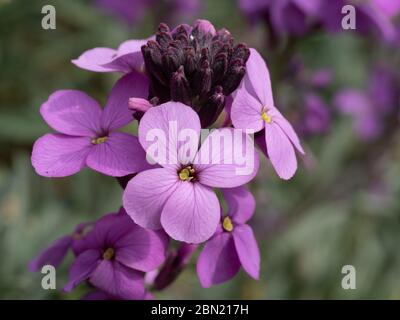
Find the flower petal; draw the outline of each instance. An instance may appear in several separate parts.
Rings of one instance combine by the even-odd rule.
[[[274,105],[273,96],[270,78],[269,72],[266,64],[264,60],[258,52],[254,48],[250,48],[250,55],[248,60],[246,64],[246,73],[243,79],[242,85],[246,87],[247,90],[250,94],[255,93],[254,97],[258,97],[258,100],[266,107],[273,107]]]
[[[125,75],[117,81],[112,89],[108,100],[101,116],[101,123],[104,130],[108,131],[122,127],[133,121],[133,117],[132,112],[129,108],[129,98],[133,97],[142,98],[147,98],[148,94],[149,83],[147,77],[136,72],[132,72]]]
[[[60,265],[67,253],[71,246],[72,242],[72,237],[68,235],[54,241],[49,247],[42,251],[39,255],[29,262],[28,268],[30,272],[36,272],[40,270],[45,265],[51,265],[56,268]]]
[[[102,260],[90,277],[89,282],[97,288],[113,296],[122,298],[123,299],[143,299],[145,295],[144,280],[144,274],[139,271],[131,269],[123,265],[116,261]]]
[[[150,168],[151,166],[146,160],[146,155],[137,138],[129,134],[121,132],[112,132],[106,141],[100,144],[93,146],[86,160],[87,165],[92,169],[107,175],[119,177],[144,170]]]
[[[122,43],[119,47],[116,54],[111,61],[109,61],[101,65],[102,67],[110,69],[114,71],[119,71],[123,72],[128,73],[132,71],[141,71],[143,67],[144,63],[143,56],[141,52],[141,47],[146,44],[148,40],[129,40]]]
[[[277,123],[287,136],[299,152],[304,155],[305,153],[300,143],[300,141],[298,137],[291,124],[284,117],[279,111],[278,109],[274,108],[272,108],[269,112],[269,113],[275,122]]]
[[[46,102],[41,105],[40,112],[47,124],[55,130],[61,133],[74,136],[83,136],[94,137],[100,130],[100,126],[101,108],[95,100],[83,92],[76,90],[59,90],[50,95],[50,96]]]
[[[261,117],[263,106],[259,100],[251,95],[246,89],[245,86],[241,85],[235,94],[233,100],[230,114],[232,122],[235,128],[244,129],[253,129],[256,133],[264,128],[264,122]]]
[[[177,186],[178,178],[176,172],[162,168],[157,168],[141,172],[131,179],[127,186],[123,195],[123,205],[128,215],[132,218],[134,222],[143,227],[150,229],[160,229],[161,227],[160,219],[161,213],[165,203]]]
[[[78,285],[82,282],[88,279],[98,264],[100,260],[100,250],[91,249],[85,251],[77,257],[71,266],[69,272],[69,280],[68,284],[64,287],[64,291],[69,292],[71,291]]]
[[[289,139],[286,135],[282,130],[278,124],[273,123],[266,126],[265,131],[266,144],[267,148],[268,155],[275,170],[280,178],[287,180],[293,176],[297,169],[297,161],[294,149],[292,144]]]
[[[254,213],[256,207],[256,203],[254,198],[251,192],[244,186],[228,189],[221,189],[224,198],[227,203],[228,207],[228,215],[237,223],[242,224],[247,222],[251,218]]]
[[[169,236],[176,240],[191,243],[200,243],[205,241],[213,235],[217,228],[220,217],[220,206],[217,197],[212,189],[198,183],[194,183],[185,181],[180,181],[176,190],[171,195],[165,204],[161,216],[161,224]]]
[[[197,272],[201,285],[206,288],[210,287],[210,286],[224,282],[236,275],[240,268],[240,262],[237,254],[232,235],[229,233],[222,233],[222,234],[215,236],[206,243],[198,258],[197,265]]]
[[[118,68],[116,69],[114,66],[110,67],[103,66],[106,64],[111,62],[117,53],[118,52],[114,49],[102,47],[99,47],[88,50],[83,53],[76,59],[71,60],[71,62],[80,68],[91,71],[98,72],[108,72],[123,71]]]
[[[142,118],[139,125],[139,140],[141,144],[146,151],[149,158],[154,154],[152,151],[155,147],[157,151],[157,159],[153,159],[159,164],[165,167],[171,166],[177,169],[182,164],[186,164],[191,162],[197,153],[201,127],[199,117],[193,109],[179,102],[168,102],[154,108],[149,109]]]
[[[253,179],[257,172],[259,167],[259,159],[254,147],[254,142],[249,135],[245,134],[241,131],[230,128],[224,128],[213,130],[204,141],[194,161],[194,165],[198,178],[201,183],[211,187],[230,188],[236,187],[244,184]]]
[[[127,217],[132,225],[128,233],[121,237],[116,244],[116,255],[115,259],[122,264],[133,269],[146,272],[153,270],[160,266],[165,261],[166,255],[166,251],[168,244],[168,238],[163,231],[157,231],[147,230],[137,225],[127,216]]]
[[[33,148],[31,160],[33,166],[38,174],[47,177],[65,177],[76,173],[82,169],[85,165],[86,158],[90,151],[92,145],[89,138],[85,137],[73,137],[61,134],[46,134],[37,140],[34,145]]]
[[[232,233],[236,249],[241,263],[244,269],[249,275],[255,279],[259,279],[260,263],[260,254],[258,246],[252,230],[249,225],[240,225],[235,227]]]

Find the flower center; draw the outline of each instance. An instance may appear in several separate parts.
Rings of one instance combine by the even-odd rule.
[[[101,144],[107,141],[108,139],[108,137],[106,136],[102,136],[104,137],[93,138],[91,141],[92,144],[97,145]]]
[[[103,259],[108,260],[114,259],[113,258],[115,253],[114,249],[110,247],[111,248],[107,248],[104,252],[103,255]]]
[[[195,177],[195,171],[190,165],[182,169],[178,172],[178,177],[179,175],[180,180],[185,181],[192,181]]]
[[[270,117],[267,113],[268,112],[263,111],[265,112],[262,112],[261,117],[266,123],[271,123],[272,121],[271,115]]]
[[[228,216],[224,218],[223,222],[222,226],[223,224],[223,229],[226,231],[231,232],[233,229],[233,224],[230,218]]]

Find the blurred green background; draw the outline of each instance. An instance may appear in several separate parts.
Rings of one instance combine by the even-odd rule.
[[[202,289],[195,273],[194,260],[175,283],[163,291],[155,294],[157,298],[184,299],[286,299],[353,299],[358,298],[400,299],[400,140],[399,130],[373,144],[361,143],[355,136],[349,119],[336,117],[328,134],[304,140],[308,155],[301,165],[294,179],[287,181],[279,180],[265,159],[262,163],[261,170],[251,188],[257,199],[257,210],[252,222],[262,254],[262,268],[260,281],[254,281],[241,271],[231,282],[208,289]],[[34,140],[50,130],[40,117],[39,107],[54,90],[67,88],[84,90],[103,104],[118,75],[94,73],[79,69],[69,62],[91,47],[117,47],[123,40],[149,37],[161,20],[157,10],[150,10],[139,24],[129,27],[93,5],[91,1],[47,1],[0,0],[0,253],[0,299],[64,299],[79,298],[84,288],[67,295],[55,290],[46,291],[41,288],[41,275],[27,272],[27,262],[53,240],[72,231],[77,222],[95,219],[106,213],[116,211],[120,204],[122,191],[115,180],[86,169],[69,178],[49,179],[37,176],[30,163],[30,152]],[[308,68],[330,67],[335,75],[331,90],[345,86],[363,87],[370,76],[370,64],[376,57],[367,49],[368,41],[349,34],[330,35],[317,33],[297,41],[293,50],[303,58]],[[261,50],[274,74],[287,63],[285,45],[272,53],[265,48],[265,29],[261,26],[250,27],[233,0],[202,1],[201,10],[194,16],[209,19],[218,28],[226,27],[237,39]],[[41,9],[44,4],[54,4],[57,14],[57,30],[43,30]],[[349,264],[356,268],[356,290],[345,290],[341,288],[342,267]],[[69,256],[57,273],[58,289],[66,283],[68,263],[73,259]],[[279,95],[279,86],[273,82],[275,94]],[[182,17],[182,21],[190,22],[194,19]]]

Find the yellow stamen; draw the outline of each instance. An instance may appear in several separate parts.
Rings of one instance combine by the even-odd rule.
[[[194,176],[195,170],[190,166],[188,166],[184,168],[178,173],[180,180],[185,181],[190,181],[195,178],[194,177],[193,174]]]
[[[261,115],[261,117],[265,122],[270,123],[271,123],[272,120],[271,116],[270,116],[265,112],[264,111]]]
[[[229,232],[231,232],[233,229],[233,225],[231,220],[228,216],[224,218],[223,223],[223,229]]]
[[[115,253],[113,248],[109,248],[105,250],[103,254],[103,259],[107,260],[111,260],[114,256]]]
[[[102,137],[100,137],[92,139],[91,142],[91,143],[96,145],[106,142],[108,139],[108,137],[106,136]]]

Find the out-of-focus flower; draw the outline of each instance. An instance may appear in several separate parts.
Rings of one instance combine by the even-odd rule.
[[[69,271],[69,281],[64,290],[68,292],[84,281],[88,280],[90,284],[110,296],[125,299],[144,299],[146,292],[144,286],[144,273],[155,269],[163,263],[168,242],[166,235],[161,231],[153,231],[144,229],[137,225],[125,214],[108,214],[96,222],[91,230],[82,241],[81,251],[77,256]]]
[[[290,124],[276,108],[274,102],[268,68],[260,54],[254,49],[250,49],[251,52],[250,57],[246,65],[247,71],[245,76],[239,88],[235,94],[231,110],[231,117],[233,125],[237,128],[244,129],[253,129],[256,133],[265,129],[265,141],[268,155],[274,168],[281,179],[289,179],[293,176],[297,169],[297,163],[294,146],[300,153],[304,154],[297,135]]]
[[[230,189],[224,189],[223,194],[228,206],[228,212],[226,216],[223,216],[216,232],[211,239],[207,241],[202,251],[199,256],[197,264],[197,273],[203,287],[209,287],[215,284],[224,282],[232,278],[239,270],[241,265],[249,275],[255,279],[259,279],[260,255],[257,243],[252,230],[250,226],[246,224],[253,214],[255,209],[255,200],[250,192],[244,187]]]
[[[132,113],[128,108],[128,101],[131,96],[147,98],[148,86],[148,81],[142,74],[130,73],[121,78],[113,88],[103,111],[96,101],[81,91],[73,90],[61,90],[54,92],[41,107],[40,112],[46,123],[58,132],[44,135],[35,142],[32,153],[32,164],[38,174],[48,177],[62,177],[71,175],[76,173],[86,166],[107,175],[114,176],[124,176],[150,167],[145,158],[145,153],[139,143],[137,138],[129,134],[115,131],[133,121]]]
[[[365,91],[354,89],[341,89],[336,95],[334,101],[337,108],[343,113],[352,116],[355,130],[361,139],[368,141],[375,139],[382,133],[387,117],[399,108],[399,88],[395,78],[391,72],[381,67],[377,67],[374,72],[367,90]]]
[[[317,94],[311,93],[306,93],[304,99],[302,109],[302,117],[299,123],[298,128],[302,135],[308,135],[327,132],[329,130],[331,122],[331,115],[326,104]]]
[[[259,163],[256,151],[249,155],[253,165],[249,174],[237,174],[240,165],[226,158],[232,156],[233,150],[244,153],[245,147],[248,143],[252,143],[249,137],[243,133],[241,139],[234,139],[228,146],[213,148],[210,152],[211,141],[224,134],[224,129],[233,136],[232,128],[216,129],[209,134],[199,150],[200,128],[200,119],[194,110],[178,102],[169,102],[150,109],[144,115],[139,124],[139,140],[145,150],[152,156],[155,145],[154,141],[148,141],[149,134],[154,127],[162,131],[165,138],[156,141],[156,149],[158,153],[157,161],[161,168],[147,170],[139,173],[129,182],[124,192],[123,201],[124,207],[133,220],[144,228],[155,229],[163,228],[173,239],[190,243],[200,243],[210,238],[216,230],[220,216],[220,207],[217,196],[211,188],[230,188],[242,185],[250,181],[257,172]],[[179,134],[190,131],[197,135],[188,141],[178,140],[178,135],[170,134],[170,123],[175,124],[176,130]],[[202,159],[208,159],[207,164],[202,163]]]
[[[200,11],[201,4],[199,0],[132,0],[95,0],[95,4],[102,9],[114,15],[123,22],[129,25],[133,25],[138,23],[143,20],[143,19],[150,9],[157,12],[165,19],[172,22],[178,19],[185,18],[190,18]]]
[[[151,39],[142,49],[146,70],[150,78],[150,99],[156,97],[160,104],[171,100],[181,102],[193,108],[200,116],[202,127],[206,127],[212,124],[223,110],[225,103],[225,98],[231,94],[238,86],[246,71],[245,65],[249,55],[249,50],[245,44],[234,44],[234,39],[226,29],[216,30],[210,22],[205,20],[197,20],[192,27],[185,25],[181,25],[171,31],[166,24],[160,24],[157,32],[155,41]]]
[[[92,223],[80,223],[75,229],[73,233],[62,237],[56,240],[47,248],[42,251],[39,255],[29,262],[28,268],[30,272],[36,272],[40,270],[45,265],[51,265],[56,268],[61,264],[69,250],[72,249],[75,254],[79,254],[80,250],[79,243],[84,236],[91,224]]]
[[[147,43],[148,39],[142,40],[129,40],[124,42],[116,49],[101,47],[90,49],[81,54],[77,59],[74,59],[70,62],[83,69],[96,72],[119,72],[128,73],[132,71],[143,72],[144,64],[143,57],[141,51],[141,46]]]

